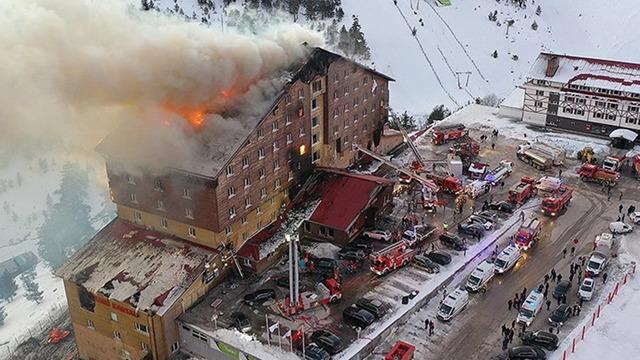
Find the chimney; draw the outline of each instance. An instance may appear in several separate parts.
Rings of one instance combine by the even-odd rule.
[[[558,69],[559,65],[559,60],[557,56],[550,56],[548,59],[547,68],[545,73],[546,77],[553,77],[556,73]]]

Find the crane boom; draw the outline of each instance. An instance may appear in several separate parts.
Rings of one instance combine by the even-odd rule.
[[[403,137],[405,143],[407,143],[409,147],[415,155],[416,159],[421,166],[424,167],[425,165],[424,159],[413,142],[411,138],[408,134],[404,128],[397,119],[393,119],[400,132]]]

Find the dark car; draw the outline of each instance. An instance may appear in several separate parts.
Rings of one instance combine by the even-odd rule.
[[[330,355],[327,351],[316,344],[313,343],[305,347],[305,360],[328,360],[330,359]]]
[[[382,318],[385,314],[387,310],[386,305],[379,300],[373,299],[362,298],[356,302],[356,306],[364,309],[374,315],[376,319]]]
[[[341,259],[355,261],[357,262],[363,260],[366,256],[366,255],[363,250],[359,250],[348,248],[345,247],[339,251],[338,252],[338,257]]]
[[[508,359],[513,360],[545,360],[546,356],[545,352],[541,348],[537,346],[522,345],[520,346],[516,346],[509,349],[508,354]]]
[[[247,332],[252,329],[251,328],[251,324],[248,318],[245,314],[240,312],[237,312],[233,314],[232,315],[233,326],[239,331],[243,332]]]
[[[561,304],[554,310],[548,320],[552,326],[562,326],[572,314],[572,308],[565,304]]]
[[[361,250],[367,255],[371,253],[373,249],[373,245],[370,239],[369,239],[365,237],[359,237],[345,245],[344,249],[355,250]]]
[[[355,304],[344,309],[343,314],[343,319],[347,324],[363,329],[372,324],[375,320],[375,316],[368,311],[362,308],[357,307]]]
[[[335,354],[339,352],[344,348],[342,340],[337,336],[331,332],[326,330],[321,329],[313,332],[311,336],[311,341],[315,343],[331,355]]]
[[[489,209],[494,210],[500,212],[511,214],[515,210],[515,206],[512,204],[506,201],[499,201],[501,202],[493,203],[489,204]]]
[[[552,294],[555,299],[559,298],[567,295],[570,290],[572,285],[570,281],[563,280],[558,283],[554,289],[553,294]]]
[[[430,273],[439,273],[440,269],[438,264],[437,264],[426,256],[424,255],[416,255],[414,258],[414,263],[425,270]]]
[[[338,263],[335,259],[327,258],[319,258],[314,261],[314,265],[315,271],[323,274],[326,275],[332,276],[335,272],[338,267]]]
[[[484,211],[476,212],[474,214],[475,216],[480,217],[488,221],[495,223],[497,215],[495,211],[486,210],[488,211]]]
[[[428,253],[426,256],[428,258],[437,264],[444,266],[444,265],[448,265],[451,261],[452,260],[451,255],[443,251],[437,250]]]
[[[268,300],[276,299],[276,293],[274,289],[261,289],[251,293],[244,295],[244,302],[252,307],[254,304],[261,304]]]
[[[526,331],[519,337],[524,345],[533,345],[543,347],[551,351],[557,349],[559,340],[557,335],[548,332],[542,331],[538,331],[534,332],[530,331]]]
[[[469,235],[473,237],[483,236],[485,231],[484,227],[480,224],[472,222],[470,223],[462,223],[458,225],[458,231],[459,233]]]
[[[446,246],[455,250],[460,251],[465,250],[466,246],[463,240],[459,237],[454,234],[448,232],[444,232],[446,233],[441,234],[439,238],[442,243]]]

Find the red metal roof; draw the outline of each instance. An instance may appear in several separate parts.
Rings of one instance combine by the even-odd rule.
[[[391,180],[371,175],[366,175],[342,173],[336,173],[329,176],[319,187],[318,191],[322,200],[310,218],[310,221],[332,228],[340,230],[346,230],[350,225],[366,207],[380,185],[389,185],[393,183]]]

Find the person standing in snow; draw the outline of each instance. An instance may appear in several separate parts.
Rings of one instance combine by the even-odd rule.
[[[606,282],[608,275],[606,272],[603,274],[602,280],[603,278],[603,284],[606,283]]]
[[[512,299],[509,299],[508,302],[508,310],[511,311],[513,302]]]

